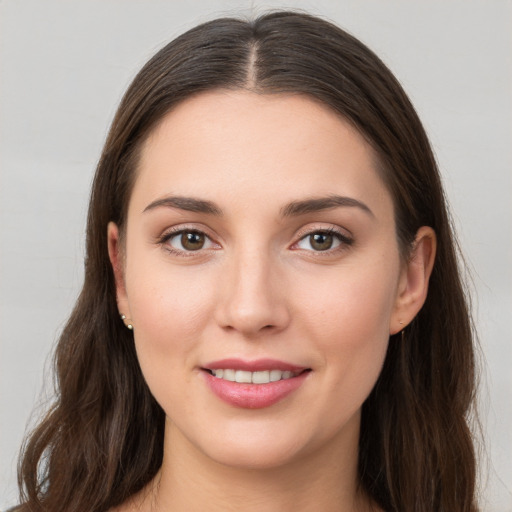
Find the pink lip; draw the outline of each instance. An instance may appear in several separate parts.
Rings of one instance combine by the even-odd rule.
[[[206,371],[202,372],[209,388],[218,398],[232,406],[249,409],[256,409],[268,407],[280,401],[300,387],[310,373],[306,368],[275,360],[265,359],[250,362],[237,359],[226,359],[210,363],[204,367],[210,369],[229,369],[251,371],[256,371],[278,369],[283,371],[302,372],[295,377],[265,384],[254,384],[231,382],[214,376]]]

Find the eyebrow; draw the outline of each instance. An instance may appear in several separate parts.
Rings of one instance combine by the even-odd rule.
[[[371,216],[375,217],[370,208],[364,203],[356,199],[350,197],[335,195],[331,195],[326,197],[314,198],[297,201],[293,201],[281,208],[280,213],[282,217],[293,217],[315,212],[332,209],[339,207],[355,207],[360,209]],[[154,201],[145,208],[143,212],[151,211],[159,207],[177,208],[182,210],[218,216],[223,216],[222,209],[211,201],[191,197],[177,196],[169,196]]]
[[[189,197],[177,196],[170,196],[155,201],[149,204],[142,212],[146,212],[159,207],[166,207],[177,208],[182,210],[219,216],[223,215],[222,210],[211,201]]]
[[[281,214],[283,217],[298,216],[309,213],[322,211],[339,207],[355,207],[360,209],[374,218],[376,216],[366,204],[354,198],[336,195],[331,195],[327,197],[314,198],[298,201],[293,201],[281,209]]]

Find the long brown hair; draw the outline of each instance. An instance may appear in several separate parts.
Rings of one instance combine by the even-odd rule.
[[[162,462],[164,413],[150,393],[139,368],[131,334],[118,318],[114,278],[107,251],[107,223],[114,220],[122,229],[136,172],[138,152],[147,135],[171,108],[192,95],[217,88],[250,89],[264,94],[299,93],[320,101],[352,123],[372,145],[379,158],[379,170],[393,198],[399,247],[405,259],[419,226],[430,225],[437,233],[438,251],[426,303],[404,334],[391,337],[383,370],[372,393],[363,405],[359,453],[360,487],[385,511],[462,512],[475,511],[475,459],[468,419],[474,399],[474,360],[472,327],[456,256],[456,249],[436,162],[420,120],[397,80],[376,55],[355,38],[330,23],[310,15],[293,12],[273,12],[253,20],[218,19],[192,29],[163,48],[139,72],[123,98],[109,132],[95,176],[88,215],[85,279],[82,292],[60,339],[55,358],[58,392],[54,405],[27,441],[18,473],[25,511],[104,512],[140,490],[154,477]]]

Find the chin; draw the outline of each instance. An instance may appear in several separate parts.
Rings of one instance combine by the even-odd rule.
[[[254,470],[268,470],[281,468],[298,463],[302,464],[305,460],[337,451],[345,452],[348,446],[357,446],[358,438],[359,417],[357,413],[353,418],[347,420],[345,428],[338,425],[320,425],[315,422],[309,423],[306,418],[287,422],[282,421],[246,421],[224,422],[217,430],[213,429],[206,433],[200,433],[195,440],[190,439],[196,448],[211,460],[224,466],[241,469]]]
[[[229,446],[220,447],[208,455],[217,463],[234,468],[250,470],[268,470],[286,466],[300,459],[303,451],[294,446],[280,446],[275,443],[269,443],[264,446],[258,443],[250,443],[246,441],[245,443],[235,444]]]
[[[186,429],[184,425],[175,424],[169,421],[167,440],[174,439],[168,446],[171,454],[175,446],[179,444],[190,454],[195,452],[194,458],[201,459],[205,458],[218,464],[228,467],[251,470],[277,468],[292,463],[305,455],[312,447],[311,433],[304,426],[299,424],[300,429],[294,429],[292,425],[284,425],[279,422],[265,420],[255,421],[241,421],[239,417],[236,421],[210,422],[208,430]]]

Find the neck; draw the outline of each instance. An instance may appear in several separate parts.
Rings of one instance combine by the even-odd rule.
[[[192,445],[170,421],[166,426],[163,467],[142,499],[144,507],[139,500],[138,510],[189,512],[207,510],[211,512],[237,510],[248,512],[296,512],[313,510],[324,512],[358,512],[370,510],[368,499],[357,491],[357,443],[359,431],[359,421],[349,432],[345,431],[342,438],[280,465],[266,468],[235,467],[222,464],[212,459]]]

